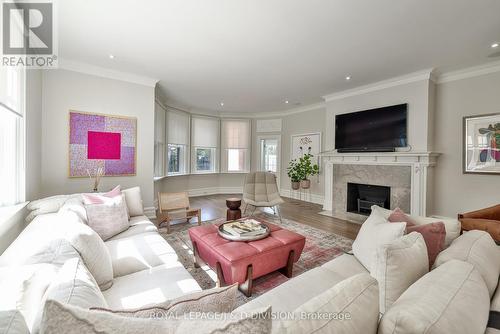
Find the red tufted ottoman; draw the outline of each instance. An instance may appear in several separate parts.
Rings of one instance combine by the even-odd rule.
[[[240,284],[239,288],[247,297],[252,295],[252,280],[274,271],[279,270],[288,277],[292,276],[293,263],[298,261],[305,244],[305,237],[301,235],[272,224],[267,224],[271,230],[270,236],[264,239],[248,242],[238,242],[226,240],[218,235],[218,225],[207,225],[190,228],[188,232],[192,242],[195,260],[195,266],[199,266],[200,259],[217,272],[219,286],[225,286],[236,282]]]

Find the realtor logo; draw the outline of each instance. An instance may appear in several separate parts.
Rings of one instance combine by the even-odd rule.
[[[54,68],[57,64],[57,57],[56,53],[57,49],[54,22],[54,4],[50,2],[15,1],[2,3],[2,65],[9,66],[22,66],[34,68]]]

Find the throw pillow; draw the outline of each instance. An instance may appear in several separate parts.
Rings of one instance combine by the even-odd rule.
[[[130,227],[130,225],[125,204],[121,196],[113,198],[113,199],[102,204],[96,204],[86,205],[86,208],[88,220],[88,224],[104,241],[119,233],[124,231]]]
[[[461,334],[484,333],[488,320],[489,307],[490,302],[486,286],[480,275],[471,264],[456,260],[452,260],[425,275],[406,290],[401,296],[384,315],[381,319],[378,330],[379,334],[409,333],[416,334],[431,334],[446,333]]]
[[[436,268],[449,261],[454,259],[464,261],[473,265],[481,275],[485,282],[490,296],[493,296],[494,292],[497,287],[500,274],[500,247],[497,246],[490,234],[484,231],[472,230],[465,233],[453,241],[451,245],[439,254],[433,266]]]
[[[101,194],[95,193],[84,193],[82,194],[83,200],[85,205],[94,204],[104,204],[108,200],[122,195],[120,185],[118,185],[110,191],[106,193]]]
[[[142,199],[140,187],[135,187],[127,189],[126,189],[121,192],[125,195],[126,204],[128,208],[131,217],[144,215],[144,212]]]
[[[96,310],[113,313],[117,315],[144,318],[162,318],[171,315],[180,315],[192,312],[207,312],[228,313],[232,312],[235,306],[238,288],[238,283],[227,287],[205,290],[182,296],[178,298],[156,305],[144,307],[133,310],[111,310],[104,308],[91,308],[91,310]]]
[[[406,223],[393,223],[389,224],[385,218],[377,213],[377,211],[372,211],[372,213],[362,226],[352,246],[353,253],[355,256],[368,271],[372,271],[375,258],[376,251],[379,246],[390,242],[404,235]]]
[[[198,318],[176,319],[152,319],[125,317],[106,312],[88,310],[74,306],[62,304],[56,301],[50,300],[45,303],[45,307],[40,334],[93,334],[97,333],[118,334],[163,334],[167,333],[186,334],[196,333],[203,334],[213,334],[217,333],[238,334],[242,333],[251,334],[266,334],[271,333],[272,324],[270,308],[258,310],[251,314],[236,317],[228,314],[214,314],[210,316],[201,313]]]
[[[294,311],[294,319],[275,323],[276,333],[298,334],[327,333],[376,333],[377,324],[379,319],[378,304],[378,285],[376,280],[367,274],[358,274],[338,283],[331,288],[316,296],[303,304]],[[304,315],[336,315],[337,318],[330,317],[320,318],[303,318]]]
[[[400,297],[403,292],[421,277],[427,273],[429,269],[426,245],[423,237],[420,233],[413,232],[378,248],[376,254],[376,259],[372,276],[377,279],[379,284],[380,304],[380,313],[382,314]]]
[[[0,310],[0,333],[5,334],[30,334],[30,331],[27,326],[24,318],[21,313],[17,310]]]

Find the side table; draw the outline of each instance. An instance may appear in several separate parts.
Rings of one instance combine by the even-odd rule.
[[[226,198],[227,213],[226,217],[227,221],[229,221],[236,220],[241,218],[241,208],[240,210],[241,203],[241,199],[239,198],[228,198],[227,200]]]

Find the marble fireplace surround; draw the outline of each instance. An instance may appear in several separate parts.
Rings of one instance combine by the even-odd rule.
[[[356,222],[363,222],[367,217],[346,212],[347,182],[377,185],[391,186],[391,208],[400,207],[414,215],[425,216],[427,212],[428,186],[431,170],[436,164],[439,154],[431,152],[402,152],[380,153],[335,153],[322,153],[323,168],[325,176],[325,192],[323,210],[322,214]]]

